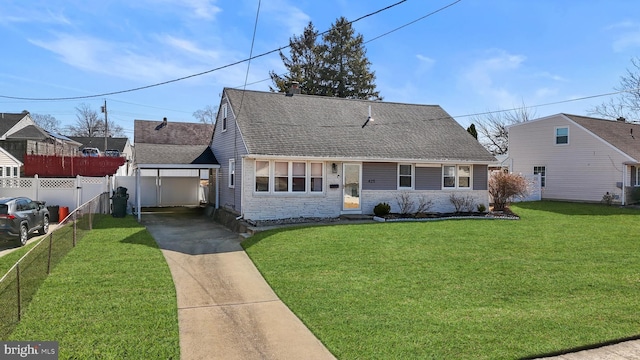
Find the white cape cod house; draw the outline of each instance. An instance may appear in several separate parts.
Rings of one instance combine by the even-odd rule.
[[[451,212],[455,210],[450,200],[452,194],[469,197],[477,204],[489,205],[488,186],[488,166],[497,160],[439,106],[406,104],[293,94],[237,90],[224,88],[211,145],[213,152],[221,167],[219,182],[219,206],[248,220],[262,220],[307,217],[337,217],[344,214],[372,214],[376,203],[387,202],[393,212],[399,212],[398,196],[407,195],[417,204],[421,197],[432,202],[431,212]]]

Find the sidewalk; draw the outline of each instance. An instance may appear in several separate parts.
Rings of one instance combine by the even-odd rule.
[[[186,212],[182,214],[143,214],[142,221],[161,248],[170,268],[177,292],[181,360],[202,359],[336,359],[291,311],[282,303],[257,270],[240,245],[241,237],[209,219],[194,212]]]

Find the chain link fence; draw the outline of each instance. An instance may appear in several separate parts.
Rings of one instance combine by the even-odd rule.
[[[21,317],[37,290],[52,270],[86,233],[92,230],[93,225],[100,215],[110,213],[110,195],[106,192],[99,195],[77,208],[64,218],[60,220],[56,228],[37,242],[0,280],[0,339],[6,339],[20,321]]]

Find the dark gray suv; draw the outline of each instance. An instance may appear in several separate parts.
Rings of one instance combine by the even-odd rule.
[[[6,197],[0,199],[0,238],[7,239],[14,239],[18,240],[20,246],[26,245],[29,235],[36,231],[40,234],[46,234],[49,229],[49,219],[50,215],[48,210],[45,206],[45,202],[39,201],[34,201],[26,197]]]

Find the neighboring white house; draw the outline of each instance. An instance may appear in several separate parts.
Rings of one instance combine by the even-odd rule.
[[[465,197],[488,207],[488,166],[497,160],[439,106],[395,103],[287,93],[248,91],[224,88],[211,147],[221,169],[219,189],[220,207],[248,220],[263,220],[299,217],[335,217],[347,214],[371,214],[378,203],[387,202],[395,213],[400,211],[398,198],[407,194],[416,206],[424,199],[433,205],[428,211],[441,212],[455,211],[450,196]]]
[[[13,178],[20,177],[20,169],[23,164],[6,150],[0,147],[0,178]]]
[[[566,114],[558,114],[512,125],[508,128],[509,144],[509,158],[508,162],[511,172],[527,175],[541,174],[542,199],[596,202],[600,202],[606,193],[613,195],[617,202],[625,204],[630,201],[633,190],[640,185],[640,125],[628,123],[622,119],[616,121]]]

